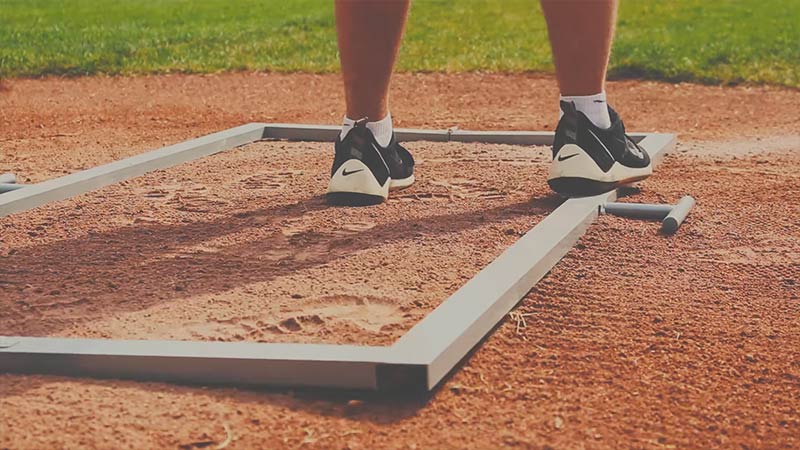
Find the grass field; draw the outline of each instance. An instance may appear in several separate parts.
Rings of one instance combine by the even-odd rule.
[[[125,0],[0,0],[0,76],[78,75],[253,70],[327,72],[338,70],[331,0]],[[612,62],[611,76],[726,83],[752,82],[800,87],[800,2],[793,0],[623,0]],[[456,2],[445,0],[417,0],[412,7],[411,18],[399,65],[403,71],[552,71],[544,23],[536,0],[468,0]]]

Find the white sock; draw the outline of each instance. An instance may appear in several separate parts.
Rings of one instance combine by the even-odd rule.
[[[598,94],[585,96],[560,96],[561,101],[573,102],[577,110],[581,112],[596,126],[602,129],[608,129],[611,125],[611,120],[608,112],[605,91]]]
[[[391,140],[393,132],[393,126],[390,112],[386,116],[386,117],[379,121],[373,122],[367,122],[366,126],[373,134],[378,144],[383,147],[387,147]],[[354,127],[356,121],[347,117],[345,117],[343,121],[342,130],[340,134],[340,139],[344,139],[349,131]]]

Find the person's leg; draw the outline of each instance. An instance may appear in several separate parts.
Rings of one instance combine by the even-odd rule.
[[[393,134],[391,116],[388,107],[388,91],[393,68],[397,57],[408,13],[410,0],[335,0],[337,33],[346,100],[346,114],[341,132],[335,146],[335,154],[328,190],[328,199],[335,204],[369,204],[386,200],[390,190],[406,188],[414,182],[414,161],[410,153],[398,143]]]
[[[647,154],[625,134],[625,127],[618,115],[606,104],[605,80],[616,19],[617,0],[541,0],[547,24],[561,96],[560,104],[562,113],[554,138],[553,155],[548,182],[555,191],[568,196],[595,195],[648,177],[652,172],[651,162]]]
[[[586,114],[594,123],[602,128],[610,126],[608,114],[606,110],[604,86],[616,20],[617,0],[540,0],[547,24],[559,88],[563,99],[574,102],[577,108]]]
[[[617,0],[540,0],[545,16],[559,85],[562,95],[571,96],[586,96],[602,92],[604,88],[607,68],[615,26],[617,5]]]
[[[336,0],[335,11],[340,58],[346,99],[346,114],[345,127],[352,126],[350,122],[364,118],[373,123],[389,121],[382,127],[374,127],[379,142],[385,146],[391,137],[391,119],[387,118],[389,86],[393,68],[399,49],[409,9],[410,0]]]

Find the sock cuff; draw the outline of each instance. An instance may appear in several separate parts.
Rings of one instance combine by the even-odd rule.
[[[581,112],[596,126],[602,129],[608,129],[611,125],[610,116],[608,112],[608,107],[605,91],[597,94],[581,96],[560,96],[560,101],[571,102],[575,105],[576,110]]]
[[[386,117],[377,122],[367,122],[366,126],[374,135],[378,144],[384,147],[389,146],[393,132],[393,126],[391,114],[388,111]]]
[[[587,101],[591,102],[592,101],[597,100],[605,102],[606,100],[606,92],[601,92],[596,94],[579,96],[569,96],[561,95],[560,99],[564,101],[572,101],[576,102]]]
[[[378,121],[372,122],[367,122],[366,126],[373,134],[378,144],[384,147],[388,146],[391,140],[393,132],[393,126],[391,114],[388,111],[386,117]],[[356,121],[346,116],[345,116],[343,120],[342,130],[340,134],[340,139],[344,139],[349,131],[354,127]]]

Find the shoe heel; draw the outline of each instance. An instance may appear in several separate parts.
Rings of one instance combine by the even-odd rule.
[[[329,202],[337,204],[371,204],[383,202],[388,198],[390,181],[388,178],[382,186],[365,163],[359,160],[353,159],[343,163],[332,176],[328,186],[327,195]]]

